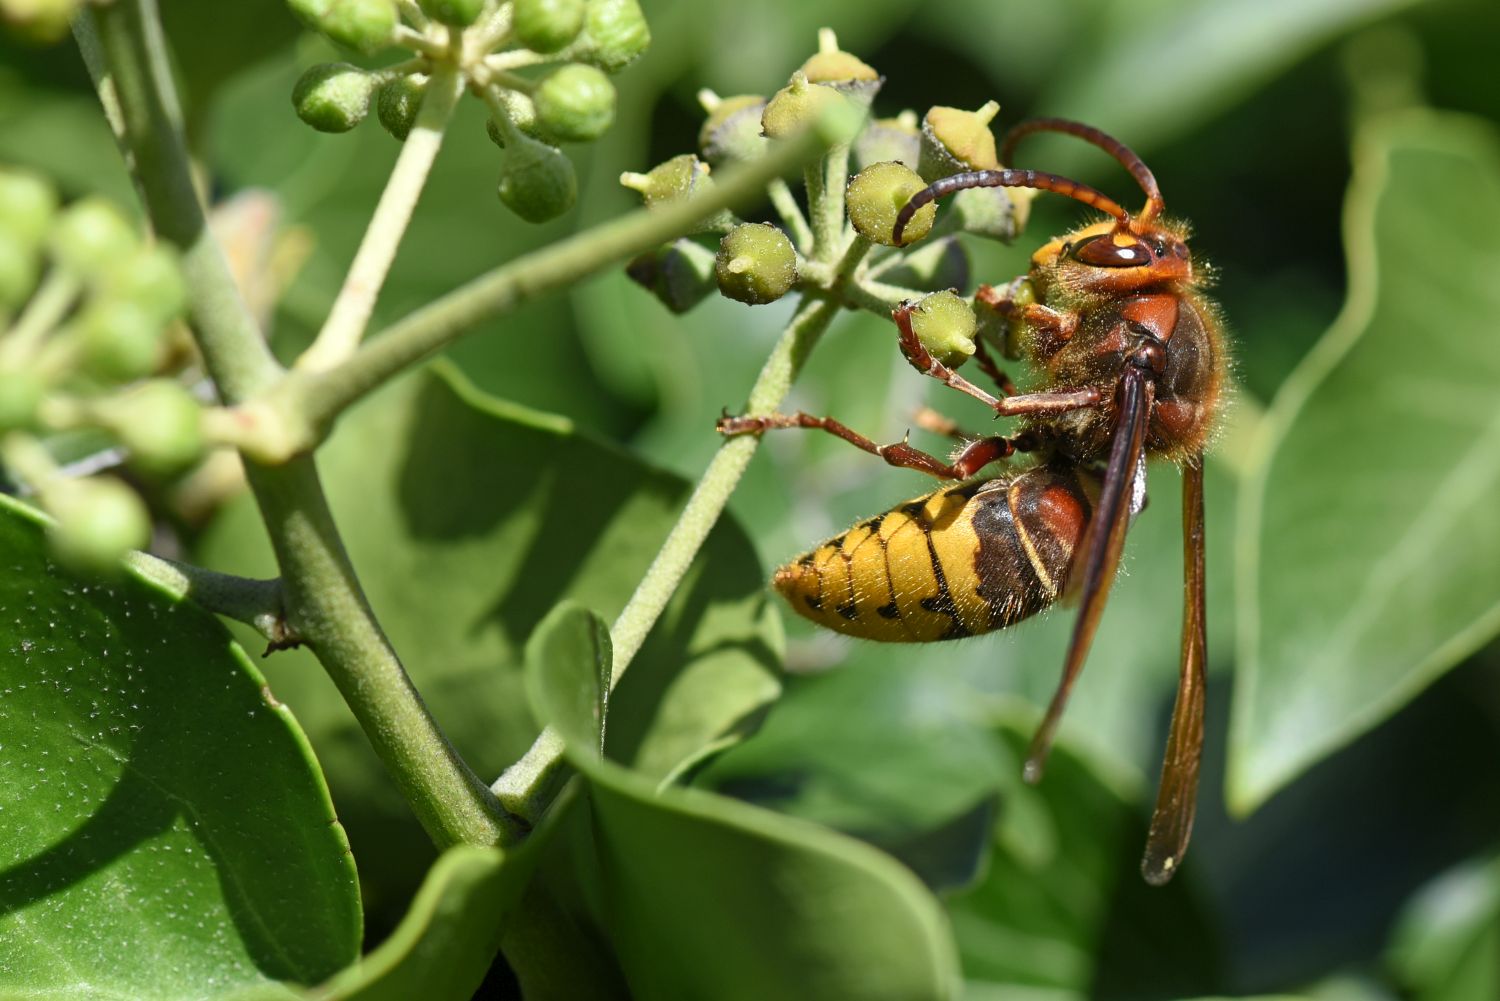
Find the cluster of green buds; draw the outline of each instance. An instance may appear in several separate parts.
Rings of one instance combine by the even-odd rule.
[[[505,152],[497,193],[506,207],[529,222],[545,222],[571,209],[578,187],[572,163],[559,146],[596,141],[614,122],[616,94],[610,78],[634,61],[650,44],[649,28],[636,0],[286,0],[305,25],[366,58],[393,49],[406,49],[410,58],[373,70],[340,61],[309,67],[294,87],[293,103],[302,121],[323,132],[347,132],[367,117],[372,106],[382,127],[400,142],[408,141],[431,83],[445,73],[487,104],[489,137]]]
[[[974,111],[935,106],[920,118],[912,111],[867,120],[855,138],[807,170],[802,198],[784,181],[773,182],[767,192],[775,221],[742,220],[725,213],[709,221],[701,232],[672,241],[630,262],[626,272],[675,313],[691,309],[712,292],[752,305],[770,303],[792,292],[837,299],[847,306],[886,314],[902,301],[914,301],[913,328],[936,358],[953,367],[975,354],[975,338],[1004,336],[980,325],[973,302],[953,290],[969,285],[970,266],[962,235],[1010,242],[1024,225],[1030,192],[1001,189],[973,189],[957,194],[939,221],[936,205],[923,207],[906,225],[899,247],[893,236],[896,217],[913,195],[935,180],[958,172],[999,167],[991,124],[999,108],[992,102]],[[679,155],[646,172],[622,174],[622,183],[640,194],[648,208],[689,196],[711,182],[714,169],[761,156],[769,142],[798,132],[835,102],[870,110],[883,82],[879,72],[840,48],[831,30],[819,33],[819,48],[776,94],[721,97],[705,90],[699,97],[707,115],[700,132],[697,153]]]
[[[69,459],[119,454],[139,481],[164,480],[185,472],[204,451],[203,407],[182,381],[164,374],[189,356],[181,323],[186,292],[174,253],[145,239],[113,203],[92,196],[62,207],[52,186],[30,172],[0,168],[0,467],[11,490],[30,496],[52,515],[58,554],[78,566],[109,567],[128,549],[142,547],[149,539],[150,520],[140,496],[123,480],[107,474],[81,475],[69,469]]]

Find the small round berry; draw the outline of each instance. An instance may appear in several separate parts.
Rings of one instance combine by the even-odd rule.
[[[742,95],[720,98],[705,90],[699,97],[708,107],[708,114],[698,136],[699,149],[708,163],[716,165],[726,162],[753,160],[764,152],[767,141],[762,132],[761,121],[767,101],[759,95]]]
[[[175,253],[160,243],[140,248],[105,273],[99,289],[112,300],[133,302],[141,306],[161,324],[179,316],[186,304],[186,291]]]
[[[112,203],[100,197],[88,197],[69,205],[59,216],[51,232],[50,246],[53,256],[61,266],[83,276],[92,276],[123,260],[137,249],[138,241],[134,228]]]
[[[910,315],[913,331],[922,344],[938,362],[951,368],[961,366],[976,350],[974,338],[977,327],[977,320],[969,303],[952,291],[946,290],[926,295],[917,304]]]
[[[34,288],[39,274],[39,259],[34,247],[14,236],[8,230],[0,229],[0,314],[13,310],[25,302]]]
[[[29,172],[8,168],[0,168],[0,231],[31,246],[40,244],[57,212],[58,200],[53,187],[40,177]]]
[[[28,428],[34,423],[37,410],[47,389],[45,380],[34,371],[27,369],[13,370],[0,370],[0,433],[11,430]]]
[[[516,91],[501,89],[498,93],[499,102],[504,106],[510,124],[531,138],[541,139],[542,135],[538,124],[535,104],[529,96]],[[486,126],[489,137],[500,149],[506,148],[505,128],[492,117],[487,120]]]
[[[673,241],[633,259],[626,267],[627,276],[650,291],[673,313],[684,313],[703,300],[716,288],[714,251],[693,239],[684,237]]]
[[[871,122],[854,141],[851,150],[856,170],[881,162],[898,162],[914,170],[918,167],[920,151],[920,132],[914,112],[906,111],[894,118],[876,120]]]
[[[419,0],[420,9],[430,17],[444,24],[460,27],[465,27],[474,23],[482,11],[485,0]]]
[[[780,299],[794,286],[798,276],[795,250],[786,235],[772,224],[749,223],[736,226],[721,241],[715,264],[715,272],[719,289],[726,297],[751,305],[766,304]]]
[[[376,98],[377,118],[384,129],[397,140],[404,142],[412,129],[427,87],[427,76],[412,73],[387,82],[379,88]]]
[[[293,89],[292,100],[298,117],[318,131],[332,133],[346,132],[359,124],[367,115],[376,80],[373,75],[347,63],[326,63],[312,66],[302,74]]]
[[[527,137],[514,129],[507,137],[506,154],[497,191],[502,202],[525,221],[536,223],[547,221],[568,211],[576,201],[577,187],[576,176],[571,161],[556,148]]]
[[[155,369],[158,360],[162,330],[160,322],[141,304],[131,301],[106,301],[92,303],[79,319],[77,328],[80,339],[84,364],[90,372],[103,379],[122,382],[141,378]]]
[[[648,24],[636,0],[589,0],[586,9],[579,58],[611,73],[619,72],[641,55],[649,45],[651,38]]]
[[[8,33],[27,43],[37,45],[48,45],[58,42],[67,34],[69,25],[80,0],[8,0],[0,3],[0,19]]]
[[[899,163],[878,163],[862,170],[850,181],[846,195],[846,209],[851,222],[858,233],[874,243],[890,246],[896,245],[893,234],[896,218],[913,194],[925,187],[923,180],[916,172]],[[936,213],[935,205],[929,204],[916,212],[902,232],[902,246],[924,238],[932,228]]]
[[[799,71],[793,74],[791,83],[776,93],[768,102],[762,116],[762,131],[767,138],[776,139],[792,136],[815,124],[834,105],[845,103],[847,99],[837,90],[825,85],[810,83],[805,75]]]
[[[552,53],[564,48],[577,37],[584,24],[585,8],[584,0],[514,0],[512,18],[513,32],[524,47],[538,53]]]
[[[332,40],[366,55],[377,53],[392,45],[399,20],[394,0],[327,0],[325,12],[317,20],[316,28]]]
[[[975,188],[958,192],[950,201],[948,211],[955,216],[962,231],[974,235],[1007,243],[1014,239],[1023,227],[1034,191],[1027,189]]]
[[[91,477],[86,479],[66,480],[49,486],[42,496],[43,504],[55,520],[49,532],[57,558],[74,568],[96,572],[117,570],[120,559],[130,550],[144,547],[150,539],[150,517],[140,497],[124,483],[112,477]]]
[[[930,109],[923,120],[921,135],[921,149],[918,171],[930,182],[963,171],[999,168],[995,140],[989,124],[999,110],[999,105],[992,101],[973,112],[938,105]]]
[[[181,471],[202,455],[201,406],[187,389],[171,379],[154,379],[135,387],[115,398],[99,403],[99,410],[105,424],[129,450],[131,464],[154,476],[168,476]]]
[[[587,142],[599,138],[614,121],[616,95],[614,86],[602,71],[592,66],[580,64],[569,64],[554,71],[543,80],[532,95],[537,114],[537,123],[545,134],[563,142]]]

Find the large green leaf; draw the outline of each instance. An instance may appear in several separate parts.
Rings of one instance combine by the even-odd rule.
[[[316,983],[353,959],[359,949],[361,921],[354,868],[316,763],[289,710],[273,698],[260,675],[212,617],[132,576],[109,586],[77,580],[48,564],[43,529],[33,514],[0,497],[0,651],[0,820],[6,832],[0,850],[0,994],[33,998],[96,997],[204,998],[274,980]]]
[[[895,999],[902,1001],[952,997],[958,985],[948,930],[937,905],[908,871],[870,847],[810,824],[696,790],[660,789],[648,778],[600,756],[596,674],[609,659],[601,622],[587,610],[569,604],[553,612],[528,646],[528,679],[536,709],[564,735],[570,759],[588,778],[607,927],[636,999],[716,998]]]
[[[372,604],[427,702],[466,758],[484,775],[495,775],[524,752],[538,732],[522,691],[522,644],[548,610],[567,596],[612,615],[622,608],[673,523],[687,485],[577,432],[564,420],[486,398],[456,377],[425,372],[399,382],[348,414],[319,458],[333,509]],[[780,628],[763,592],[763,575],[745,536],[727,521],[715,533],[615,695],[614,751],[652,775],[663,776],[742,723],[778,691]],[[297,712],[317,746],[373,897],[393,879],[403,892],[415,884],[430,850],[334,688],[309,654],[294,651],[267,662],[274,689]],[[254,505],[246,497],[222,512],[198,548],[207,563],[247,574],[275,573]]]
[[[1231,739],[1228,796],[1237,811],[1248,811],[1313,763],[1386,717],[1500,629],[1500,533],[1495,513],[1500,484],[1500,290],[1500,152],[1492,128],[1473,119],[1420,113],[1370,128],[1361,136],[1345,224],[1352,286],[1344,314],[1275,398],[1257,443],[1257,473],[1246,483],[1239,527],[1240,655]]]

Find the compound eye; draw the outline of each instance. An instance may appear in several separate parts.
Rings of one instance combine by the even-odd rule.
[[[1073,255],[1078,261],[1093,266],[1110,268],[1143,266],[1152,263],[1153,257],[1145,244],[1137,240],[1122,245],[1115,242],[1113,234],[1102,234],[1089,238],[1074,247]]]

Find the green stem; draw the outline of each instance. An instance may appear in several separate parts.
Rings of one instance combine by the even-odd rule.
[[[282,589],[279,579],[260,580],[216,572],[197,566],[166,559],[142,552],[131,552],[124,561],[141,576],[155,583],[177,598],[189,600],[205,610],[249,625],[273,644],[286,644],[297,639],[286,626],[283,611]]]
[[[570,286],[599,271],[692,230],[704,219],[756,196],[775,177],[816,155],[853,125],[850,120],[837,118],[772,148],[763,157],[725,173],[723,179],[700,196],[648,210],[643,209],[561,241],[495,269],[407,316],[364,344],[348,361],[324,373],[293,372],[270,392],[246,408],[246,422],[263,430],[252,454],[265,463],[275,463],[312,448],[325,437],[337,416],[359,399],[399,373],[454,342],[484,320],[503,314],[541,295]]]
[[[340,541],[310,455],[270,470],[247,460],[246,474],[260,508],[279,563],[287,625],[310,646],[339,688],[376,751],[435,843],[444,847],[460,841],[482,844],[510,843],[520,835],[488,791],[450,745],[427,710],[373,616]],[[184,142],[167,109],[176,105],[154,0],[119,0],[97,11],[99,37],[114,80],[124,120],[128,151],[156,231],[183,247],[194,266],[183,268],[195,314],[195,331],[208,368],[226,402],[238,402],[277,378],[278,369],[224,266],[223,257],[204,224],[203,211],[190,180]],[[77,21],[81,35],[91,34],[92,22],[85,13]]]
[[[789,231],[797,250],[804,255],[810,253],[813,246],[813,233],[789,186],[783,178],[777,178],[768,183],[767,190],[773,206]]]
[[[444,133],[464,86],[459,70],[449,64],[439,65],[430,78],[419,110],[332,309],[312,346],[297,360],[296,368],[312,371],[328,369],[344,361],[354,353],[368,323],[376,301],[443,141]]]
[[[74,303],[80,290],[80,283],[75,276],[59,268],[53,268],[48,274],[10,330],[0,334],[0,368],[21,368],[30,360],[47,335],[53,331]]]

